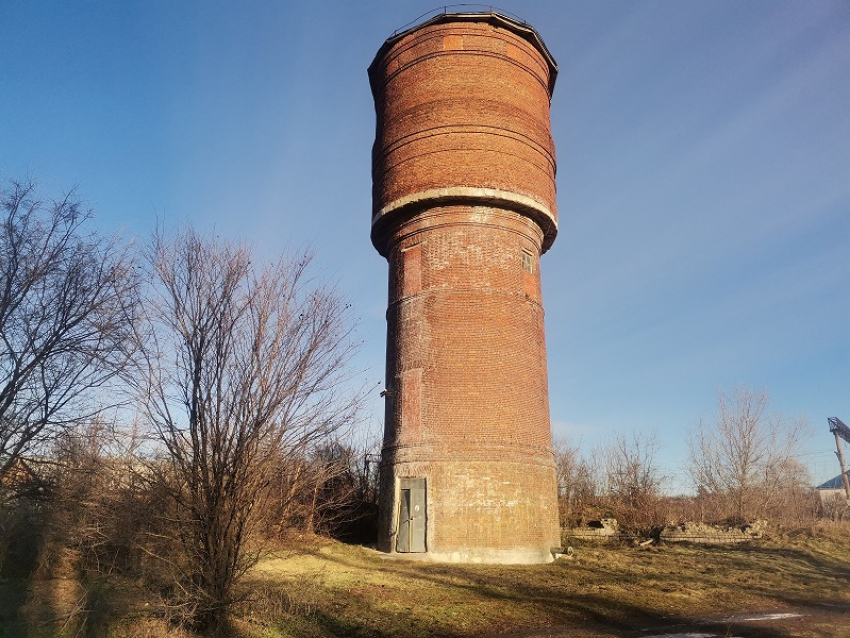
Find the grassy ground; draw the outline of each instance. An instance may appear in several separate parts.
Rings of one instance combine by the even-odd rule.
[[[279,623],[280,635],[307,636],[449,636],[495,633],[524,628],[569,625],[588,629],[627,630],[684,619],[745,611],[776,611],[815,605],[823,601],[825,595],[850,604],[850,540],[786,541],[746,546],[720,547],[672,546],[647,548],[586,546],[578,548],[573,558],[545,566],[513,567],[435,565],[387,560],[363,548],[326,545],[311,553],[265,560],[254,575],[254,583],[274,583],[292,588],[292,600],[307,600],[303,615]]]
[[[817,609],[826,601],[850,613],[850,537],[826,538],[787,538],[743,546],[709,547],[690,546],[634,547],[578,546],[572,558],[547,565],[527,567],[462,566],[391,560],[369,549],[318,540],[274,552],[257,566],[246,583],[252,598],[236,610],[236,633],[256,638],[349,636],[373,638],[512,634],[518,636],[551,627],[572,636],[633,636],[640,629],[741,612]],[[10,579],[0,582],[0,636],[178,636],[146,607],[133,583],[110,580],[93,581],[83,588],[69,581],[32,581]],[[805,633],[776,630],[763,636],[850,636],[850,616],[843,630],[830,614],[819,627],[816,613]]]

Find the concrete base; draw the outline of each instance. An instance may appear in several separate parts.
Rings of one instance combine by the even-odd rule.
[[[448,552],[402,553],[393,552],[384,554],[385,559],[424,562],[464,564],[523,565],[544,564],[553,562],[556,558],[550,550],[508,549],[496,549],[490,550],[476,549],[474,550],[460,550]]]

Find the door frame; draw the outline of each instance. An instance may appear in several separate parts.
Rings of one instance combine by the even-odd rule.
[[[394,548],[397,553],[427,553],[427,547],[427,480],[423,477],[398,477],[397,482],[396,535]],[[408,517],[403,521],[404,514]]]

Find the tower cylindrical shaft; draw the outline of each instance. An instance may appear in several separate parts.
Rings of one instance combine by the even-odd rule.
[[[389,261],[386,418],[381,470],[380,546],[384,551],[422,553],[444,560],[499,562],[538,562],[551,559],[551,549],[560,545],[557,515],[557,488],[552,454],[539,257],[553,243],[557,230],[555,199],[555,159],[549,120],[549,102],[557,68],[539,37],[529,26],[498,14],[444,14],[386,41],[369,70],[378,119],[373,158],[373,244]]]

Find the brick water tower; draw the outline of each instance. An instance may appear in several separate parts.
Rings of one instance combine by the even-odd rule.
[[[556,237],[555,154],[550,129],[550,100],[558,68],[537,32],[526,23],[499,13],[443,13],[387,39],[368,70],[378,120],[372,158],[373,186],[372,243],[389,262],[389,283],[385,430],[382,454],[379,546],[383,551],[416,554],[442,561],[509,563],[546,562],[560,543],[557,510],[557,489],[552,450],[539,259]]]

